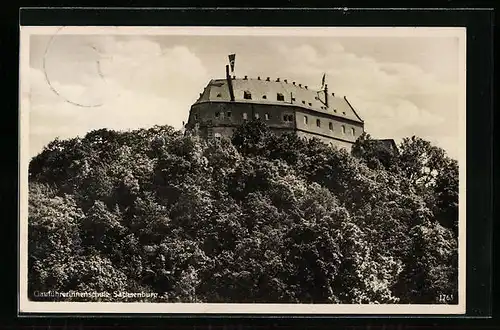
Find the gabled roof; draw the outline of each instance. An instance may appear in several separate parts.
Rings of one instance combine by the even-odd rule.
[[[237,102],[267,104],[292,105],[343,118],[362,123],[363,121],[345,97],[339,97],[330,92],[328,96],[328,107],[325,106],[324,101],[325,97],[323,91],[318,91],[289,82],[261,79],[240,79],[232,79],[235,101]],[[205,102],[230,102],[230,97],[227,79],[218,79],[216,80],[211,80],[195,104]],[[244,92],[249,92],[251,95],[251,99],[244,99]],[[278,93],[284,96],[282,101],[278,101],[277,97]]]

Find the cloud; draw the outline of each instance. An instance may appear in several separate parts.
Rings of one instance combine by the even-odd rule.
[[[457,84],[443,81],[433,74],[424,70],[416,64],[397,62],[382,62],[366,55],[362,56],[347,52],[341,44],[333,42],[323,48],[319,47],[315,48],[307,44],[288,46],[284,43],[271,48],[278,52],[281,60],[280,66],[285,72],[303,81],[319,81],[319,77],[326,72],[329,90],[341,96],[345,95],[365,121],[365,130],[375,137],[400,139],[407,136],[417,135],[429,140],[448,151],[450,156],[457,157],[458,129],[457,123],[458,113],[457,103],[459,92]]]
[[[179,127],[186,118],[190,107],[210,79],[223,76],[228,53],[236,52],[236,75],[280,77],[319,89],[322,75],[326,73],[329,90],[341,96],[345,95],[365,121],[366,130],[374,137],[399,139],[405,136],[418,135],[446,149],[452,157],[457,157],[458,125],[458,91],[456,81],[441,79],[444,71],[428,69],[442,67],[450,68],[446,57],[439,57],[439,52],[421,40],[418,49],[423,54],[431,53],[432,65],[424,68],[421,60],[402,62],[417,55],[405,56],[410,50],[398,46],[402,41],[396,38],[390,42],[382,41],[378,43],[372,40],[365,47],[354,39],[349,39],[357,48],[356,54],[350,51],[341,38],[318,38],[313,40],[290,38],[227,38],[191,37],[99,36],[63,36],[52,43],[46,65],[51,84],[62,96],[57,96],[48,86],[41,66],[35,66],[29,74],[31,83],[31,125],[35,142],[34,153],[58,134],[69,136],[85,134],[89,129],[104,127],[119,129],[137,128],[157,124],[168,124]],[[67,102],[103,105],[99,107],[77,107]],[[400,62],[386,56],[395,53],[402,53]],[[381,44],[391,45],[392,50],[383,48]],[[378,57],[378,50],[383,50],[385,55]],[[44,52],[33,52],[39,55]]]
[[[43,71],[34,67],[22,74],[29,74],[30,90],[28,96],[30,100],[29,116],[30,120],[30,155],[34,156],[49,142],[56,137],[65,138],[84,135],[90,130],[101,128],[124,130],[168,124],[180,129],[187,117],[190,107],[209,78],[201,60],[186,47],[161,48],[157,43],[147,40],[118,40],[112,37],[62,39],[57,46],[51,49],[49,75],[49,84]],[[99,56],[77,56],[78,50],[85,52],[90,48],[94,50],[86,53],[93,54],[97,48]],[[100,68],[96,69],[98,59]]]

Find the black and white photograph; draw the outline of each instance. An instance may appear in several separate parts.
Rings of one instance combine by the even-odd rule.
[[[24,312],[121,313],[389,314],[465,314],[465,71],[465,28],[383,27],[114,27],[21,26],[20,91],[20,310]]]

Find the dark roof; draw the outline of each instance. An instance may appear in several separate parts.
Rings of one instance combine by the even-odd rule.
[[[345,97],[338,97],[329,92],[328,101],[328,109],[324,103],[324,92],[319,92],[313,89],[307,88],[289,81],[288,82],[272,80],[266,81],[267,77],[259,79],[232,79],[235,101],[247,103],[293,105],[332,115],[362,123],[363,121]],[[230,96],[226,78],[225,79],[211,80],[200,97],[195,103],[212,102],[226,102],[230,101]],[[251,92],[251,99],[244,99],[244,91]],[[283,95],[283,101],[277,101],[277,93]]]
[[[370,140],[367,141],[370,141],[372,143],[377,143],[375,144],[381,145],[395,152],[399,152],[399,150],[396,143],[393,139],[374,139]]]

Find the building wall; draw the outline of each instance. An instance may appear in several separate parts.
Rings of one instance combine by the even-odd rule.
[[[326,144],[330,144],[339,148],[341,148],[345,149],[350,152],[353,144],[354,143],[341,141],[340,140],[336,140],[326,137],[321,136],[314,134],[309,133],[300,131],[298,131],[297,134],[299,137],[311,139],[314,138],[320,139],[319,140]]]
[[[318,114],[299,110],[296,114],[297,129],[319,134],[323,136],[330,137],[354,143],[363,132],[363,126],[359,124],[352,122],[334,118],[318,113]],[[320,120],[320,127],[317,126],[317,120]],[[345,126],[345,134],[343,131],[342,126]],[[330,130],[330,123],[332,123],[332,130]],[[307,117],[307,125],[304,118]],[[352,129],[354,129],[354,134],[352,133]]]
[[[188,121],[187,128],[191,128],[197,120],[202,125],[210,121],[213,126],[240,126],[244,121],[244,112],[247,116],[247,120],[250,120],[258,115],[261,120],[271,127],[287,128],[294,129],[294,121],[283,121],[283,115],[294,115],[294,108],[283,106],[274,106],[257,104],[221,102],[219,103],[214,102],[212,103],[201,103],[192,106]],[[230,116],[227,115],[230,111]],[[215,116],[217,112],[219,115]]]
[[[298,136],[311,137],[315,137],[327,143],[333,142],[330,138],[336,138],[333,143],[340,147],[344,147],[350,149],[350,147],[363,132],[363,125],[345,120],[333,118],[325,114],[305,111],[299,107],[249,103],[225,102],[208,102],[206,103],[198,103],[192,106],[186,128],[188,129],[193,128],[197,121],[201,127],[199,132],[202,137],[207,137],[207,131],[206,126],[209,122],[212,126],[212,133],[224,136],[231,137],[236,127],[240,125],[244,122],[244,116],[245,112],[248,120],[256,117],[256,115],[273,130],[277,134],[297,130]],[[316,120],[320,120],[320,127],[317,126]],[[307,116],[307,125],[304,121],[304,116]],[[330,130],[329,124],[331,121],[333,130]],[[342,126],[345,126],[345,135],[342,130]],[[351,128],[355,129],[353,136]],[[283,119],[287,116],[287,122]]]

